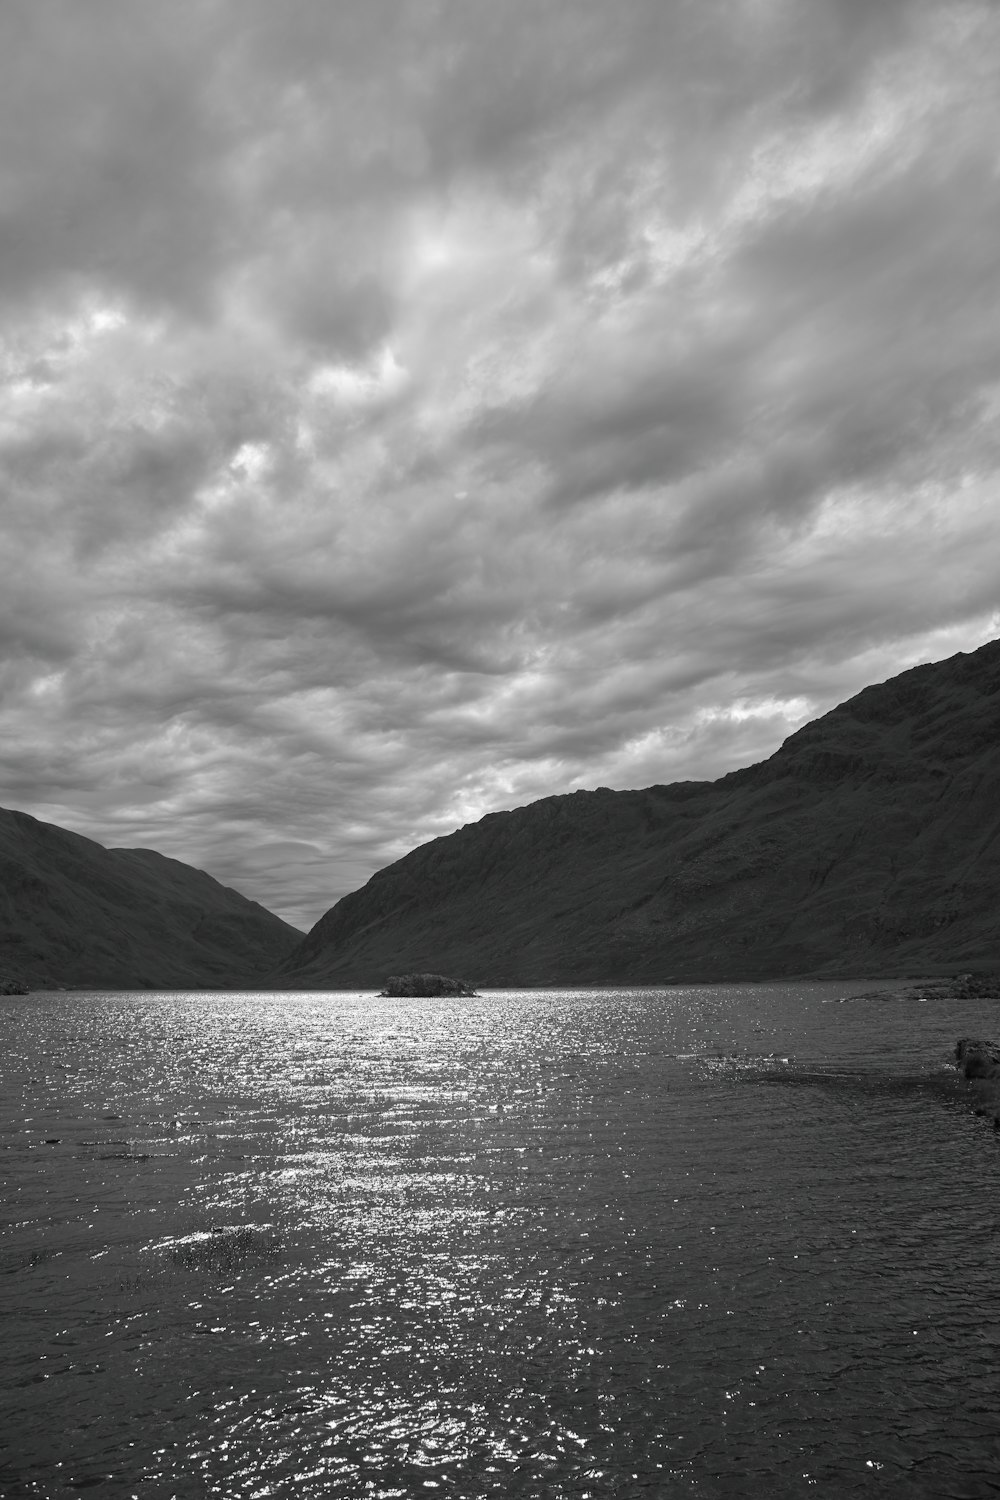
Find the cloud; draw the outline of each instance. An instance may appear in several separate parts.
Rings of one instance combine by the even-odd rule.
[[[110,1],[18,0],[0,14],[0,559],[0,716],[4,800],[113,844],[146,844],[199,865],[303,926],[392,857],[487,811],[573,788],[711,777],[765,755],[805,719],[908,664],[977,645],[1000,626],[995,508],[998,408],[995,147],[999,123],[1000,20],[979,0],[720,0],[720,4],[535,0],[347,0],[179,0],[168,12]]]

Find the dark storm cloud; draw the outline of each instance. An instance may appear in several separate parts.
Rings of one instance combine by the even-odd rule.
[[[350,0],[182,0],[169,7],[17,0],[0,15],[0,491],[0,690],[5,800],[114,844],[147,844],[200,865],[303,924],[407,847],[490,810],[569,788],[708,777],[769,753],[791,728],[869,681],[982,640],[998,627],[995,495],[1000,397],[995,144],[1000,122],[1000,21],[985,2],[722,0],[715,4],[588,0]]]

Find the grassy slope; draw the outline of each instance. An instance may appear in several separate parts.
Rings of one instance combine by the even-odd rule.
[[[412,852],[333,907],[279,970],[281,983],[378,984],[388,972],[428,969],[463,975],[475,983],[655,982],[669,979],[763,977],[810,973],[914,973],[997,964],[1000,954],[1000,641],[972,653],[915,669],[863,692],[792,736],[768,761],[710,783],[687,783],[638,791],[577,793],[491,816]]]
[[[0,972],[21,975],[33,986],[96,987],[215,987],[253,981],[287,955],[302,935],[257,904],[218,883],[203,872],[149,850],[109,850],[84,837],[17,812],[0,810]]]

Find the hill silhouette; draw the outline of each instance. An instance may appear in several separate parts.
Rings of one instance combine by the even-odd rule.
[[[972,652],[918,667],[864,691],[794,733],[769,759],[711,782],[687,782],[632,791],[597,790],[550,797],[514,811],[495,813],[412,851],[333,906],[279,967],[271,982],[299,986],[379,985],[389,972],[433,970],[466,975],[473,984],[644,983],[834,974],[913,974],[997,966],[1000,954],[1000,640]]]
[[[254,983],[296,945],[303,935],[260,906],[196,869],[147,849],[107,849],[90,839],[19,812],[0,809],[0,976],[21,979],[31,987],[102,988],[172,987],[215,988]]]

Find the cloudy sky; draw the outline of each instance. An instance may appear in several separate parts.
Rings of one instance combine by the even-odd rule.
[[[14,0],[0,14],[0,801],[115,845],[147,845],[200,866],[304,927],[389,860],[488,811],[571,789],[709,778],[770,754],[790,731],[873,680],[981,643],[1000,632],[1000,8],[973,0]]]

